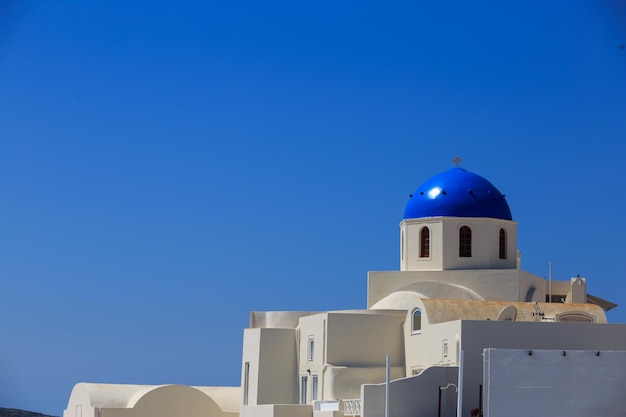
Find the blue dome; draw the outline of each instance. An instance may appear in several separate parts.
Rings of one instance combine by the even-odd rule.
[[[429,179],[420,186],[412,196],[406,206],[404,215],[405,219],[443,216],[456,217],[481,217],[512,220],[510,209],[503,195],[485,178],[458,167],[454,167]]]

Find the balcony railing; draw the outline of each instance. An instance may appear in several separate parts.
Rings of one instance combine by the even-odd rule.
[[[359,399],[344,399],[343,401],[342,399],[343,407],[343,411],[345,416],[360,416],[361,414],[361,400]]]

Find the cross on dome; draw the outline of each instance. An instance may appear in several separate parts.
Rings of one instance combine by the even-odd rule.
[[[462,163],[462,159],[457,155],[453,160],[452,158],[452,162],[455,163],[455,166],[458,167],[460,163],[461,161]]]

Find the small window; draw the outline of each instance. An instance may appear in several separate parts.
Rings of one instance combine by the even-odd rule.
[[[507,259],[506,236],[506,232],[504,228],[501,228],[499,232],[499,259]]]
[[[421,333],[421,328],[422,324],[421,319],[421,310],[418,308],[413,311],[412,316],[412,333],[414,334]]]
[[[307,353],[308,361],[313,361],[314,359],[314,348],[315,346],[313,337],[309,337],[308,342],[308,351]]]
[[[249,362],[245,362],[244,369],[244,376],[243,397],[243,405],[248,405],[249,399],[249,378],[250,364]]]
[[[308,381],[308,377],[306,376],[301,376],[300,395],[300,404],[307,404],[307,397]]]
[[[421,230],[420,235],[420,256],[421,258],[425,258],[430,257],[430,235],[429,228],[424,226]]]
[[[318,398],[318,377],[317,375],[313,375],[312,378],[312,395],[311,397],[312,401],[316,401]]]
[[[472,257],[472,232],[469,226],[461,226],[459,234],[459,257]]]

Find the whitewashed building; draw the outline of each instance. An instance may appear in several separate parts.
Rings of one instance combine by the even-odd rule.
[[[249,328],[245,329],[240,387],[135,386],[79,383],[73,391],[63,417],[113,417],[119,415],[138,417],[218,416],[267,417],[336,417],[345,415],[371,417],[470,416],[470,409],[479,408],[484,416],[624,416],[626,397],[620,393],[626,384],[626,325],[607,323],[605,312],[617,305],[586,292],[586,278],[575,277],[567,281],[550,281],[521,270],[517,243],[517,227],[504,196],[487,179],[456,166],[425,181],[409,199],[400,228],[399,271],[369,272],[367,282],[367,304],[364,310],[317,312],[251,312]]]

